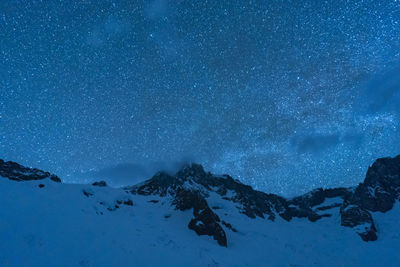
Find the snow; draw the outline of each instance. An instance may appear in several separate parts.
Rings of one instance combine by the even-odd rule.
[[[390,212],[373,214],[378,230],[378,242],[365,242],[350,228],[340,226],[339,212],[335,212],[331,218],[324,218],[314,223],[304,219],[293,219],[290,223],[278,217],[274,222],[260,218],[252,219],[238,212],[233,202],[222,198],[215,193],[211,193],[207,200],[210,206],[221,207],[213,211],[239,231],[236,233],[224,227],[228,240],[228,248],[221,247],[210,236],[200,236],[186,227],[193,215],[191,210],[183,212],[174,210],[167,198],[132,195],[121,189],[55,183],[49,180],[22,182],[15,182],[0,178],[0,266],[218,266],[398,266],[400,261],[400,235],[398,231],[400,207],[398,202]],[[121,205],[114,211],[106,210],[118,200],[132,199],[134,206]],[[84,190],[94,195],[87,197],[83,194]],[[161,201],[157,203],[148,202],[155,199]],[[45,188],[39,188],[38,184],[44,184]]]
[[[346,212],[351,209],[355,208],[359,208],[357,207],[359,206],[352,204],[347,206],[342,210],[345,212]]]

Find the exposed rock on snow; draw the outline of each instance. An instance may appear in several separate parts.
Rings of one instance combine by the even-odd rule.
[[[377,240],[376,230],[374,222],[370,213],[366,210],[356,205],[349,204],[348,202],[345,202],[340,210],[341,218],[341,225],[348,227],[355,228],[357,233],[359,234],[364,241],[373,241]]]
[[[61,182],[61,179],[55,175],[33,168],[29,168],[22,166],[17,163],[10,161],[6,162],[0,159],[0,177],[8,178],[8,179],[16,181],[21,181],[38,180],[49,179],[55,182]]]
[[[364,182],[359,184],[355,189],[354,193],[345,197],[346,200],[341,208],[342,224],[344,226],[353,227],[357,228],[357,231],[364,241],[373,241],[377,240],[377,231],[372,216],[369,212],[386,212],[392,209],[396,200],[399,200],[400,186],[400,156],[393,158],[385,158],[377,159],[371,167],[369,167]]]
[[[356,188],[352,202],[358,203],[363,208],[372,211],[376,211],[385,212],[391,209],[396,199],[399,200],[400,188],[400,155],[394,158],[383,158],[376,160],[374,164],[368,169],[366,177],[363,183],[362,183]]]
[[[393,158],[387,158],[379,159],[369,168],[364,182],[353,188],[316,189],[304,195],[289,199],[273,194],[269,194],[255,190],[251,187],[240,182],[227,175],[217,176],[205,171],[201,165],[195,164],[186,165],[174,175],[160,172],[150,179],[138,185],[124,188],[126,193],[142,196],[151,196],[145,201],[155,204],[150,207],[167,209],[171,206],[178,211],[192,210],[192,217],[186,222],[188,228],[200,235],[212,236],[222,247],[227,247],[229,243],[227,231],[233,234],[240,234],[231,224],[230,215],[223,206],[229,205],[240,214],[249,220],[259,218],[275,221],[280,217],[291,223],[294,218],[306,218],[312,222],[316,222],[323,218],[339,216],[341,225],[353,229],[365,241],[374,241],[378,239],[379,233],[375,224],[373,212],[386,212],[392,209],[400,194],[400,156]],[[61,183],[61,179],[54,175],[37,169],[27,168],[13,162],[5,162],[0,159],[0,176],[17,181],[31,181],[48,179]],[[104,188],[84,187],[81,191],[88,201],[95,201],[105,208],[102,210],[96,210],[96,214],[103,214],[104,210],[115,211],[126,206],[133,206],[133,202],[129,197],[118,198],[108,202],[97,201],[97,190],[108,190],[107,185],[103,180],[91,185]],[[42,188],[47,184],[43,182],[37,186]],[[170,218],[171,214],[167,211],[168,215],[163,218]]]
[[[107,185],[108,184],[104,181],[100,181],[92,183],[93,186],[106,187]]]
[[[293,218],[306,218],[313,223],[325,217],[330,217],[336,212],[340,213],[342,226],[354,228],[364,241],[377,241],[377,232],[372,215],[367,211],[379,211],[384,212],[392,209],[395,199],[399,199],[400,185],[400,156],[393,158],[378,159],[369,169],[365,181],[355,188],[316,189],[304,195],[290,199],[286,199],[277,195],[257,191],[227,175],[217,176],[205,172],[202,166],[195,164],[187,165],[174,175],[161,172],[157,174],[151,179],[137,186],[127,188],[132,194],[149,195],[156,195],[162,197],[170,196],[174,200],[170,203],[180,210],[193,209],[195,218],[189,224],[189,228],[200,234],[206,234],[212,236],[217,240],[215,233],[223,232],[218,215],[218,208],[210,209],[207,200],[214,192],[223,199],[234,203],[239,212],[251,218],[266,218],[273,221],[277,215],[290,222]],[[201,219],[199,209],[207,215],[207,225]],[[223,225],[228,229],[229,222],[224,222]],[[225,232],[219,236],[226,236]]]

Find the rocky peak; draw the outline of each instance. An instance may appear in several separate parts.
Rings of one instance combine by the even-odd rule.
[[[372,214],[369,212],[385,212],[391,210],[396,200],[399,200],[400,188],[400,156],[393,158],[381,158],[376,160],[368,169],[364,182],[359,184],[351,195],[346,197],[340,211],[342,219],[340,223],[344,226],[355,228],[357,233],[361,236],[364,241],[373,241],[377,240],[377,230],[374,223]]]
[[[216,212],[209,207],[208,198],[213,194],[215,194],[225,201],[230,201],[234,203],[239,212],[250,218],[260,217],[275,220],[276,216],[280,216],[286,220],[290,220],[294,217],[307,217],[311,220],[316,220],[323,217],[310,210],[304,210],[300,212],[295,208],[289,209],[288,203],[283,197],[254,190],[251,186],[246,185],[234,179],[228,175],[217,176],[205,171],[201,165],[195,164],[185,165],[185,166],[173,176],[164,172],[158,173],[149,180],[139,185],[127,188],[132,194],[147,195],[156,195],[162,197],[168,196],[172,198],[171,204],[178,210],[186,210],[193,209],[193,218],[188,225],[189,229],[193,230],[200,235],[208,235],[216,239],[221,246],[227,246],[226,234],[224,228],[231,230],[232,226],[228,223],[220,220]]]
[[[194,231],[199,235],[206,235],[211,236],[222,246],[227,246],[227,240],[225,231],[221,225],[221,221],[218,215],[210,208],[206,199],[209,193],[210,187],[206,186],[212,175],[205,172],[202,166],[197,164],[184,165],[185,166],[173,176],[164,172],[159,172],[149,180],[139,185],[133,187],[127,188],[132,194],[147,195],[157,195],[161,197],[170,196],[172,199],[171,205],[177,209],[183,211],[193,209],[193,217],[188,224],[188,228]]]
[[[400,192],[400,155],[394,158],[383,158],[376,160],[372,166],[368,170],[363,184],[368,187],[375,188],[379,187],[380,189],[385,191],[391,194],[395,197],[398,197]]]
[[[196,192],[204,198],[209,197],[211,193],[216,193],[225,200],[229,200],[238,204],[236,205],[240,212],[252,218],[259,217],[264,218],[266,214],[269,219],[275,219],[276,213],[282,211],[287,204],[284,198],[278,196],[273,194],[268,194],[254,190],[251,186],[245,185],[229,176],[229,175],[216,176],[208,172],[205,172],[202,166],[197,164],[186,165],[173,176],[163,172],[158,173],[151,179],[137,186],[129,188],[132,193],[146,195],[158,195],[163,197],[169,195],[175,198],[178,191],[183,190]]]
[[[364,182],[357,187],[355,192],[353,202],[356,203],[365,209],[373,211],[379,211],[384,212],[390,210],[393,206],[396,199],[399,199],[400,191],[400,156],[393,158],[383,158],[376,160],[372,166],[368,170]]]
[[[336,213],[340,215],[342,226],[353,228],[365,242],[377,240],[378,236],[372,213],[377,211],[385,212],[391,209],[396,201],[400,200],[400,156],[393,158],[386,158],[378,159],[368,170],[364,182],[353,188],[337,188],[327,189],[319,188],[300,196],[289,199],[255,190],[250,186],[244,184],[228,175],[214,175],[207,171],[199,164],[187,164],[175,174],[169,174],[165,172],[159,172],[150,179],[138,185],[125,188],[129,193],[148,196],[168,197],[167,201],[178,211],[192,210],[193,216],[187,227],[200,235],[207,235],[213,237],[222,246],[228,246],[226,231],[238,232],[229,222],[225,221],[227,214],[233,210],[221,210],[208,204],[216,199],[220,202],[230,201],[241,214],[250,218],[258,217],[273,220],[280,217],[290,222],[294,218],[306,218],[313,223],[325,217],[330,217]],[[14,162],[6,162],[0,159],[0,176],[15,181],[24,181],[48,179],[61,183],[61,179],[54,175],[37,169],[24,167]],[[101,181],[92,184],[96,186],[106,186],[105,182]],[[90,197],[93,193],[84,191],[85,196]],[[223,216],[224,220],[219,219]]]
[[[239,212],[251,218],[259,217],[274,220],[278,216],[288,221],[294,218],[306,218],[313,222],[325,217],[330,217],[336,212],[340,214],[342,226],[354,228],[364,241],[373,241],[377,239],[377,231],[370,211],[380,211],[384,212],[391,209],[396,199],[399,199],[400,191],[400,156],[393,158],[379,159],[369,168],[364,182],[354,188],[348,188],[316,189],[304,195],[289,199],[273,194],[269,194],[255,190],[250,186],[244,184],[227,175],[217,176],[205,171],[201,165],[195,164],[186,165],[174,175],[163,173],[158,173],[151,179],[138,186],[130,188],[133,194],[169,196],[173,198],[171,204],[179,210],[193,209],[194,218],[188,226],[199,234],[207,234],[214,237],[221,244],[226,244],[226,238],[223,226],[220,222],[217,212],[210,209],[207,200],[210,195],[215,193],[223,199],[234,203]],[[208,215],[205,219],[203,215]]]
[[[16,181],[20,181],[41,180],[48,178],[56,182],[61,182],[61,179],[55,175],[49,173],[35,168],[29,168],[22,166],[17,163],[10,161],[6,162],[0,159],[0,177],[8,178],[8,179]]]
[[[199,164],[191,163],[192,164],[187,164],[182,167],[176,174],[175,176],[183,180],[192,179],[201,179],[208,175],[207,174],[204,170],[203,166]]]

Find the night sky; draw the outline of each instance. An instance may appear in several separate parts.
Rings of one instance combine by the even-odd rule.
[[[134,1],[68,0],[62,1],[0,0],[0,158],[57,173],[65,182],[85,182],[90,173],[113,169],[134,174],[131,179],[114,180],[114,185],[132,184],[160,168],[168,168],[178,162],[194,161],[203,164],[206,169],[216,173],[228,173],[260,190],[287,195],[302,193],[315,187],[350,186],[362,181],[369,165],[378,157],[400,155],[400,0],[337,0],[191,1],[176,0]]]

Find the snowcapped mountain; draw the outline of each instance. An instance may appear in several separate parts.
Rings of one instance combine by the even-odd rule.
[[[0,195],[0,266],[212,266],[350,266],[400,266],[400,234],[398,230],[400,215],[400,156],[393,158],[379,159],[369,168],[364,182],[352,188],[316,189],[304,195],[289,199],[276,195],[257,191],[227,175],[217,176],[204,171],[201,165],[194,164],[186,165],[174,175],[161,172],[141,184],[123,188],[111,188],[101,181],[91,185],[63,184],[57,176],[35,169],[26,168],[16,163],[0,161]]]

